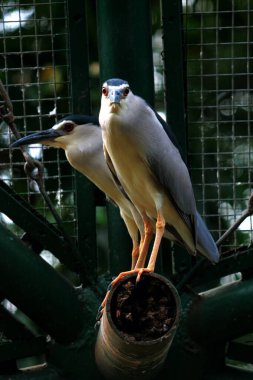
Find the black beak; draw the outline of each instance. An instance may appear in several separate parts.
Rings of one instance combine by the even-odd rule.
[[[32,134],[17,140],[13,142],[10,146],[11,148],[18,147],[22,145],[27,145],[31,144],[38,143],[48,140],[53,140],[53,139],[58,137],[62,135],[57,131],[54,129],[52,128],[47,130]]]

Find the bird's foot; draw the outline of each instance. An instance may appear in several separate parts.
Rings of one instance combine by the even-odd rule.
[[[142,274],[145,273],[149,273],[153,272],[153,270],[148,268],[135,268],[138,269],[138,275],[137,273],[136,283],[138,283],[140,281],[141,277]]]
[[[153,272],[153,269],[147,268],[135,268],[135,269],[123,272],[120,273],[110,284],[107,289],[107,292],[98,310],[96,321],[99,322],[102,317],[105,307],[106,303],[110,293],[110,290],[116,285],[118,281],[127,276],[133,274],[137,273],[136,283],[138,283],[140,280],[143,273],[148,273]]]
[[[133,274],[137,273],[136,283],[137,282],[139,282],[142,274],[145,272],[149,273],[154,271],[152,270],[154,269],[144,268],[135,268],[129,271],[123,272],[121,272],[111,283],[111,287],[114,287],[118,281],[127,276]]]

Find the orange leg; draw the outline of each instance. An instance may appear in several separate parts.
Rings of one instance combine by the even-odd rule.
[[[139,247],[138,251],[140,251],[139,256],[134,252],[136,248],[133,248],[132,255],[132,269],[129,271],[121,272],[111,283],[110,288],[116,285],[119,280],[124,277],[131,274],[137,273],[137,283],[140,279],[142,273],[147,272],[152,272],[153,270],[149,268],[144,268],[144,266],[149,246],[153,236],[153,228],[147,216],[143,214],[144,228],[144,238],[141,239],[140,247]],[[110,290],[108,290],[104,299],[100,307],[99,316],[97,319],[98,321],[101,317],[109,295]],[[135,267],[133,268],[134,257],[138,257]]]
[[[129,271],[121,272],[111,283],[111,287],[115,286],[118,281],[124,277],[128,275],[129,275],[137,273],[137,277],[136,282],[138,282],[139,281],[142,274],[142,273],[146,272],[151,273],[149,272],[153,272],[153,270],[149,268],[136,268],[134,269]],[[105,296],[105,303],[109,294]]]
[[[138,259],[139,255],[139,245],[135,243],[133,244],[132,255],[132,260],[131,269],[134,269]]]
[[[159,248],[164,232],[165,226],[165,220],[160,210],[158,210],[157,215],[156,230],[156,234],[154,243],[150,258],[147,269],[148,268],[153,272],[155,268],[155,265]]]
[[[144,235],[145,234],[141,235],[141,237],[139,245],[139,254],[142,250],[142,248],[144,240]]]
[[[136,269],[143,268],[144,268],[146,259],[148,252],[149,246],[153,236],[153,228],[151,223],[149,219],[146,215],[143,215],[144,229],[144,236],[141,240],[140,249],[140,253],[135,267]]]

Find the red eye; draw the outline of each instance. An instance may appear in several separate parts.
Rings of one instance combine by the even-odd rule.
[[[106,96],[108,95],[108,91],[106,87],[102,87],[102,93],[105,97]]]
[[[64,130],[67,132],[71,132],[74,128],[74,124],[70,123],[66,123],[64,126]]]
[[[130,88],[125,88],[123,92],[123,95],[126,96],[128,95],[130,90],[128,89]]]

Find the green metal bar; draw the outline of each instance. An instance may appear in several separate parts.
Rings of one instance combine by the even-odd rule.
[[[4,333],[4,336],[10,339],[15,340],[26,339],[30,339],[34,338],[34,336],[30,330],[13,316],[13,314],[11,313],[1,305],[0,306],[0,331]],[[0,361],[1,359],[1,354],[0,356]]]
[[[77,113],[90,114],[89,71],[88,48],[85,2],[82,0],[78,0],[74,2],[68,1],[69,35],[71,49],[70,50],[71,69],[70,74],[71,78],[72,98],[72,105],[73,113]],[[76,196],[77,214],[77,225],[78,247],[81,254],[86,264],[87,270],[90,274],[91,278],[95,278],[97,274],[97,257],[96,234],[96,214],[95,205],[94,186],[86,177],[75,171]],[[88,280],[83,278],[84,283]]]
[[[166,108],[167,120],[176,136],[180,149],[181,154],[186,162],[187,158],[187,138],[185,96],[186,92],[185,83],[185,76],[183,50],[182,27],[181,19],[182,15],[182,6],[181,1],[175,0],[168,1],[166,0],[161,0],[162,21],[163,33],[164,59]],[[175,265],[175,271],[181,278],[183,274],[188,272],[192,265],[192,259],[183,248],[176,246],[174,255]]]
[[[188,307],[186,322],[189,335],[196,341],[205,344],[209,344],[218,341],[227,341],[252,332],[253,320],[253,279],[249,280],[236,282],[229,285],[217,288],[205,293],[196,296]]]
[[[161,0],[163,34],[164,56],[165,83],[166,93],[166,103],[167,121],[171,126],[176,136],[181,149],[181,153],[186,160],[187,158],[187,140],[186,117],[185,107],[186,101],[185,96],[186,92],[185,79],[185,69],[183,53],[182,25],[181,21],[182,13],[182,6],[181,1],[175,0],[169,1]]]
[[[12,374],[4,375],[0,376],[0,380],[51,380],[62,380],[62,376],[58,374],[56,370],[53,368],[41,368],[43,369],[29,370],[31,371],[20,372],[16,374]]]
[[[5,214],[24,230],[29,232],[30,235],[36,240],[41,243],[42,246],[50,251],[63,263],[72,270],[78,271],[79,265],[73,261],[73,257],[71,255],[72,247],[67,244],[62,237],[59,231],[44,218],[27,202],[11,189],[10,187],[0,180],[0,197],[1,201],[0,206],[0,211]]]
[[[135,93],[141,96],[145,99],[152,105],[154,104],[154,91],[153,68],[151,31],[151,17],[149,0],[109,0],[97,0],[98,34],[100,62],[100,77],[102,84],[106,79],[118,77],[129,81],[131,87]],[[115,274],[121,271],[129,268],[130,249],[128,237],[122,237],[127,234],[120,217],[119,211],[108,205],[109,227],[109,240],[112,244],[110,248],[111,250],[110,261],[111,273]]]
[[[82,309],[76,295],[74,288],[48,264],[39,256],[35,255],[32,251],[28,250],[11,232],[0,224],[0,245],[1,249],[0,262],[0,277],[1,281],[0,286],[2,291],[10,301],[26,314],[44,330],[58,341],[62,343],[70,343],[78,337],[85,325]]]
[[[72,105],[73,111],[77,113],[84,113],[89,114],[91,106],[90,103],[89,69],[88,41],[87,38],[87,27],[86,14],[85,1],[81,0],[76,0],[73,6],[73,1],[67,0],[68,8],[69,30],[69,39],[71,50],[70,55],[71,73]]]
[[[97,253],[96,230],[96,208],[94,192],[94,185],[85,177],[79,173],[75,171],[75,178],[76,190],[75,194],[76,196],[77,216],[78,248],[86,266],[86,270],[89,274],[89,278],[94,280],[97,275]],[[82,278],[83,285],[87,284],[87,276]]]
[[[43,354],[46,352],[46,341],[44,337],[40,337],[36,338],[34,336],[32,339],[26,340],[20,340],[13,342],[9,343],[1,343],[0,348],[0,362],[2,362],[10,360],[15,360],[21,358],[29,357],[38,355]]]
[[[112,276],[115,276],[125,268],[131,268],[131,254],[130,256],[131,248],[131,240],[126,230],[123,220],[118,216],[118,210],[113,204],[109,203],[107,205],[108,220],[109,238],[110,262],[109,264],[110,268],[110,272]],[[122,256],[122,250],[126,251],[128,253]]]

